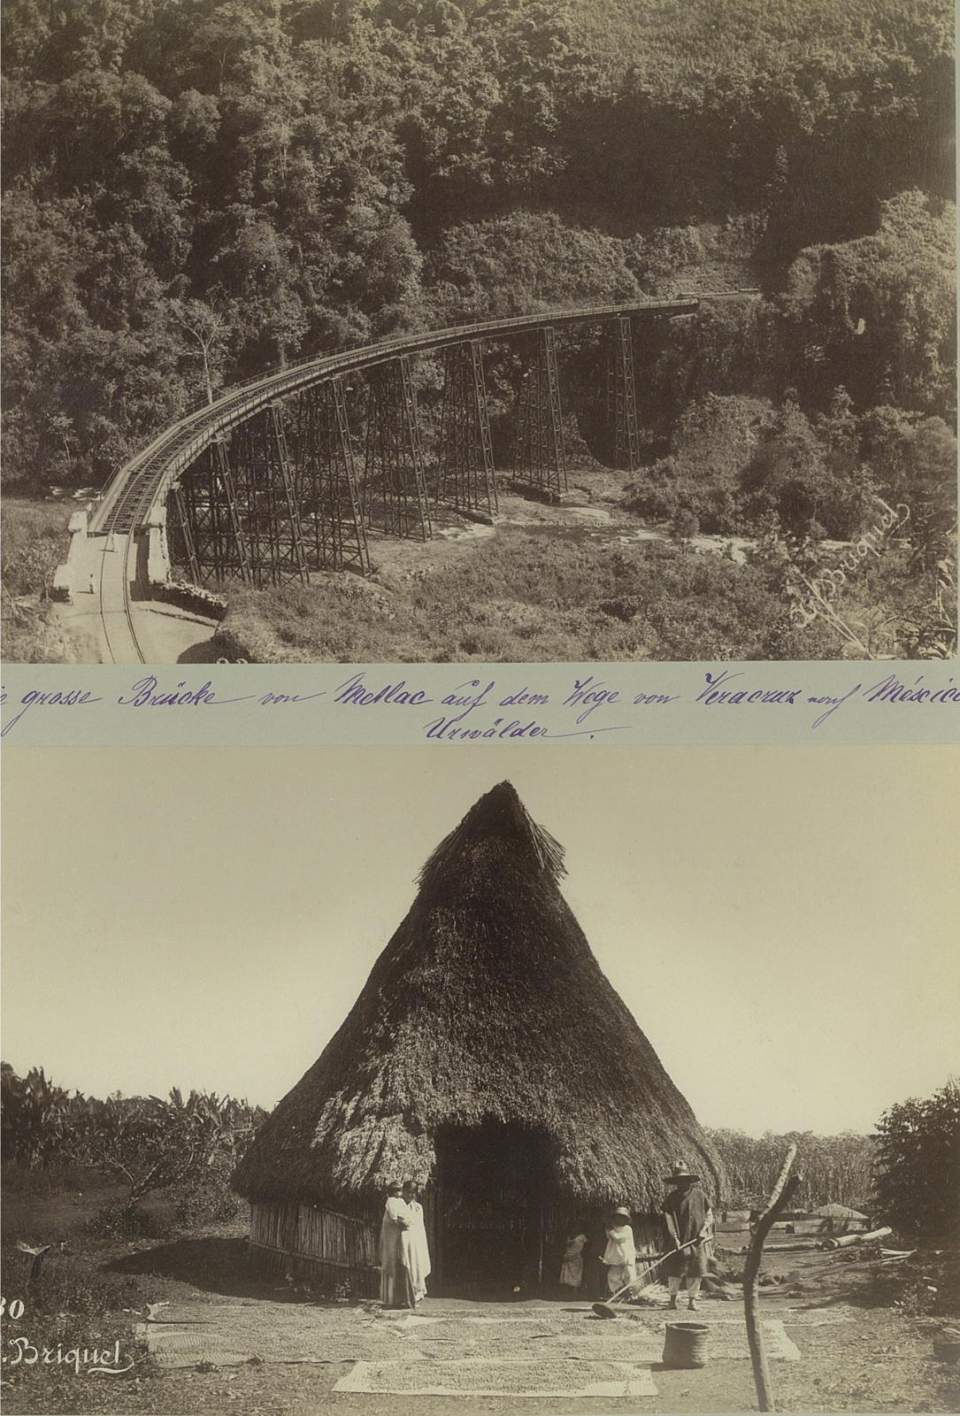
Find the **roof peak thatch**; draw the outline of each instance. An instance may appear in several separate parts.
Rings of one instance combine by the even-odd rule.
[[[439,877],[448,875],[456,869],[457,863],[479,839],[495,837],[509,844],[513,851],[526,858],[531,867],[548,872],[555,880],[565,874],[563,847],[529,815],[512,783],[505,779],[477,800],[456,828],[440,842],[420,871],[418,881],[422,888],[429,888]]]
[[[531,819],[510,782],[502,782],[479,799],[426,862],[414,904],[373,967],[356,1004],[321,1056],[260,1129],[235,1176],[236,1188],[248,1197],[336,1201],[368,1199],[398,1172],[428,1181],[435,1165],[434,1139],[441,1128],[499,1124],[523,1128],[547,1138],[555,1189],[580,1202],[630,1201],[636,1209],[656,1206],[673,1156],[687,1155],[709,1183],[719,1175],[716,1155],[639,1027],[602,972],[556,883],[563,870],[563,848]]]

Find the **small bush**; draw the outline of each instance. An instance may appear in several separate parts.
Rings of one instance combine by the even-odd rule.
[[[686,540],[698,535],[700,528],[699,519],[695,512],[687,507],[681,507],[677,512],[673,520],[671,530],[675,539]]]
[[[242,1202],[229,1189],[225,1183],[194,1187],[177,1196],[173,1211],[174,1219],[177,1225],[190,1229],[212,1223],[217,1224],[227,1222],[237,1217],[242,1208]]]
[[[40,503],[12,500],[4,505],[0,543],[0,562],[2,566],[2,620],[3,656],[8,662],[31,663],[64,662],[66,656],[62,633],[51,617],[46,602],[54,570],[65,558],[69,541],[66,525],[72,506],[62,503]]]
[[[37,595],[43,598],[54,570],[65,558],[70,539],[67,528],[70,512],[76,508],[72,503],[10,500],[4,504],[2,519],[2,540],[0,544],[4,594],[11,596]]]
[[[138,1304],[137,1279],[107,1273],[93,1266],[90,1259],[54,1251],[46,1255],[38,1278],[27,1284],[29,1257],[14,1248],[6,1248],[2,1254],[7,1286],[12,1290],[20,1286],[20,1296],[27,1294],[25,1301],[28,1315],[46,1315],[97,1316]]]
[[[130,1240],[147,1237],[161,1238],[169,1236],[171,1226],[154,1215],[149,1214],[138,1205],[126,1202],[104,1205],[84,1226],[85,1232],[93,1237]]]
[[[872,1272],[872,1284],[875,1296],[887,1306],[896,1307],[908,1316],[960,1316],[960,1258],[954,1253],[922,1253],[894,1267],[879,1266]]]

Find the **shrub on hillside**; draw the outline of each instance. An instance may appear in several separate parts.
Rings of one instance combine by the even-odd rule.
[[[706,254],[703,238],[698,228],[694,226],[658,228],[646,235],[637,235],[626,243],[626,261],[644,291],[655,294],[665,293],[665,288],[676,274],[685,267],[697,265],[704,261]]]
[[[704,532],[729,535],[741,529],[742,511],[741,479],[776,416],[769,401],[740,395],[708,394],[691,405],[680,418],[672,440],[671,455],[657,462],[626,490],[625,505],[639,514],[654,520],[672,520],[681,511],[691,512]]]
[[[113,1202],[101,1207],[84,1225],[85,1232],[95,1238],[133,1240],[146,1237],[164,1238],[172,1231],[168,1223],[147,1212],[138,1205],[128,1201]]]
[[[837,244],[811,246],[801,252],[792,266],[782,303],[794,374],[806,397],[819,402],[842,379],[861,404],[875,398],[882,388],[889,389],[889,401],[914,409],[951,416],[955,409],[956,274],[955,235],[956,212],[951,203],[911,189],[880,203],[880,226],[875,233]]]
[[[0,543],[4,596],[37,595],[44,599],[54,570],[64,560],[69,542],[67,523],[73,505],[64,502],[36,503],[27,501],[7,500],[3,510],[3,534]]]

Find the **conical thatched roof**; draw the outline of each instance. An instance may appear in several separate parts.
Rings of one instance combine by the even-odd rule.
[[[867,1216],[848,1206],[836,1202],[832,1202],[818,1207],[811,1212],[813,1217],[852,1220],[866,1220]]]
[[[635,1021],[601,971],[556,882],[563,871],[563,849],[529,817],[511,784],[504,782],[482,797],[427,861],[414,904],[380,957],[350,1014],[316,1062],[260,1128],[234,1178],[235,1189],[250,1199],[369,1202],[397,1174],[428,1180],[435,1160],[433,1135],[443,1125],[473,1126],[485,1121],[518,1124],[546,1136],[559,1192],[580,1203],[627,1202],[639,1210],[657,1207],[663,1195],[663,1178],[679,1155],[700,1172],[708,1192],[718,1188],[719,1163],[686,1103]]]

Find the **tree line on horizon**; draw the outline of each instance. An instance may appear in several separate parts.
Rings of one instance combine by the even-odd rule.
[[[125,1185],[128,1194],[121,1209],[131,1214],[150,1193],[186,1191],[206,1201],[205,1213],[214,1216],[229,1193],[231,1173],[267,1112],[242,1100],[193,1090],[186,1098],[174,1087],[167,1098],[113,1095],[102,1100],[60,1088],[37,1066],[20,1076],[8,1062],[0,1064],[0,1146],[4,1165],[35,1175],[82,1167]],[[723,1208],[762,1209],[790,1144],[797,1144],[802,1182],[796,1207],[810,1209],[833,1201],[877,1215],[906,1234],[944,1236],[960,1234],[960,1083],[952,1078],[931,1097],[895,1103],[884,1112],[871,1136],[848,1132],[823,1137],[811,1132],[766,1133],[758,1138],[730,1128],[705,1129],[726,1171]]]

